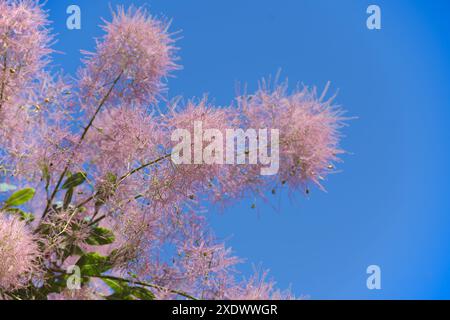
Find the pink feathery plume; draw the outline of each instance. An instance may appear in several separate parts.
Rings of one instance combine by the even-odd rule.
[[[41,100],[33,99],[30,93],[36,90],[37,84],[42,75],[42,70],[49,62],[49,56],[52,51],[50,47],[53,40],[48,25],[47,15],[36,0],[16,1],[0,1],[0,129],[0,149],[4,149],[0,154],[0,166],[5,166],[14,159],[20,158],[26,148],[27,140],[32,126],[34,115],[40,108]],[[5,159],[2,155],[6,153],[10,158]]]
[[[4,212],[0,211],[0,289],[7,290],[17,289],[26,284],[33,272],[37,272],[37,260],[40,255],[35,239],[30,231],[23,221],[21,221],[16,217],[9,216]]]
[[[106,96],[109,104],[120,103],[124,105],[141,104],[147,105],[154,102],[164,89],[163,79],[168,76],[170,72],[177,69],[174,42],[168,31],[169,24],[153,18],[144,10],[131,8],[127,11],[120,7],[113,16],[112,22],[105,22],[103,28],[106,33],[97,43],[96,53],[84,52],[87,56],[85,62],[86,66],[79,71],[79,84],[81,92],[82,107],[91,115],[92,101],[97,101]]]

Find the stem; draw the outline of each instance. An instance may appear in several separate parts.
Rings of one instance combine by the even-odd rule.
[[[88,224],[89,227],[94,225],[96,224],[105,218],[114,211],[111,211],[106,214],[104,214],[98,218],[92,221]],[[140,194],[132,198],[135,200],[144,197]],[[129,199],[126,204],[128,204],[133,200]],[[93,215],[92,219],[94,219],[96,216],[98,212],[97,213]]]
[[[72,157],[75,151],[81,144],[86,136],[94,121],[96,117],[107,100],[112,92],[113,89],[123,74],[123,69],[118,76],[114,81],[106,94],[102,99],[94,114],[85,128],[77,144],[72,152],[72,156],[69,158],[63,171],[59,178],[57,183],[50,197],[47,202],[46,207],[42,216],[42,220],[46,216],[62,182],[71,164]]]
[[[119,179],[118,185],[124,181],[125,179],[143,169],[159,162],[171,156],[171,154],[167,154],[157,159],[142,165],[130,171],[124,175]]]
[[[117,187],[126,179],[132,175],[150,166],[158,163],[166,159],[172,155],[170,154],[166,154],[166,155],[151,161],[140,166],[128,172],[121,177],[117,183],[116,186]],[[96,191],[95,193],[76,206],[76,208],[80,208],[88,203],[93,200],[98,193]]]
[[[96,117],[107,100],[112,92],[113,89],[123,74],[123,69],[112,84],[106,95],[104,96],[95,112],[88,125],[84,130],[84,131],[80,139],[78,144],[79,146],[84,139],[88,131],[92,125]]]
[[[179,295],[192,300],[198,300],[198,299],[182,291],[177,290],[169,289],[165,287],[140,281],[130,280],[118,277],[106,275],[101,275],[97,276],[93,276],[102,279],[109,279],[113,280],[124,281],[128,283],[135,284],[152,288],[160,290],[167,290],[172,293]]]
[[[108,275],[96,275],[91,277],[102,279],[108,279],[113,280],[122,281],[126,282],[130,284],[135,284],[160,290],[165,290],[192,300],[200,300],[195,297],[185,292],[173,289],[166,288],[166,287],[141,281],[131,280],[114,276]],[[53,272],[62,273],[62,274],[66,273],[66,271],[56,268],[57,269],[50,268],[49,271]]]
[[[3,57],[3,77],[0,92],[0,111],[3,105],[3,100],[4,92],[6,84],[7,63],[7,51],[5,51],[5,53]]]
[[[105,218],[106,218],[106,215],[103,215],[101,216],[95,220],[93,221],[88,224],[89,227],[94,225],[99,222]]]

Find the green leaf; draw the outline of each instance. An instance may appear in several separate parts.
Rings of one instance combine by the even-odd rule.
[[[102,280],[114,291],[111,295],[104,297],[108,300],[133,300],[133,299],[130,294],[131,294],[131,289],[126,281],[124,281],[116,279],[111,279],[103,278]]]
[[[112,265],[109,258],[93,252],[84,254],[78,261],[77,264],[80,268],[82,277],[91,276],[98,276],[112,268]]]
[[[132,287],[131,289],[132,293],[131,294],[137,298],[141,300],[155,300],[155,296],[154,293],[147,289],[142,287]]]
[[[29,201],[34,197],[35,191],[34,189],[30,188],[25,188],[27,189],[20,190],[12,194],[10,198],[5,202],[5,206],[8,207],[18,206],[23,204]]]
[[[122,294],[118,293],[114,293],[110,295],[105,297],[106,300],[134,300],[131,295]]]
[[[50,183],[50,177],[51,179],[49,168],[47,164],[44,164],[42,167],[42,178],[46,183],[47,188]]]
[[[7,192],[12,191],[17,189],[17,187],[13,185],[5,183],[0,183],[0,192]]]
[[[79,185],[81,185],[86,179],[86,174],[83,172],[79,172],[70,176],[64,183],[62,187],[62,189],[67,189],[74,188]]]
[[[75,246],[72,246],[71,250],[71,254],[69,255],[80,255],[80,256],[84,254],[84,252],[82,248],[78,246],[74,245]]]
[[[115,279],[107,279],[103,278],[102,280],[113,290],[113,294],[106,297],[107,300],[132,300],[136,299],[145,300],[155,300],[155,295],[151,291],[145,288],[138,286],[130,286],[128,282],[123,280]]]
[[[62,256],[62,258],[65,259],[69,257],[74,255],[81,256],[85,254],[85,253],[82,248],[75,244],[71,243],[65,247]]]
[[[112,231],[108,229],[100,227],[95,227],[92,232],[90,236],[85,240],[86,243],[90,245],[104,245],[113,243],[115,241],[115,237]]]
[[[66,193],[64,199],[63,205],[63,209],[66,210],[69,206],[72,200],[73,194],[73,188],[69,188]]]
[[[121,292],[128,287],[127,283],[124,281],[122,281],[114,279],[102,278],[103,281],[115,292]]]

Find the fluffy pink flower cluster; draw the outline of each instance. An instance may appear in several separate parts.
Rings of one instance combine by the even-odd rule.
[[[0,128],[0,139],[2,146],[8,148],[8,152],[18,158],[22,157],[30,143],[27,138],[29,133],[28,126],[33,120],[34,113],[40,109],[40,104],[44,102],[42,96],[35,95],[40,88],[40,80],[47,76],[43,70],[49,61],[49,55],[52,51],[49,47],[53,38],[49,33],[47,17],[39,5],[32,1],[0,1],[0,8]],[[4,168],[12,159],[5,159],[0,151],[0,168]]]
[[[1,61],[0,78],[2,82],[0,98],[2,108],[5,102],[14,100],[16,94],[27,85],[35,80],[37,75],[48,62],[46,58],[51,51],[49,45],[52,39],[49,33],[47,17],[38,5],[33,1],[2,1],[0,4],[0,11],[2,14],[0,17],[0,54],[2,57]]]
[[[96,53],[85,52],[88,58],[84,61],[87,66],[79,71],[81,106],[89,112],[92,107],[92,99],[105,96],[114,82],[114,89],[109,95],[108,104],[117,103],[121,105],[142,104],[153,103],[164,88],[164,84],[161,80],[168,75],[170,71],[178,69],[175,54],[176,48],[172,47],[174,41],[167,32],[168,24],[150,17],[145,11],[131,8],[127,11],[120,7],[113,17],[112,22],[107,22],[103,27],[106,34],[97,44]]]
[[[339,138],[339,130],[343,123],[342,110],[332,105],[333,97],[323,102],[327,89],[318,97],[315,89],[304,88],[294,91],[290,96],[287,92],[287,82],[270,90],[270,85],[263,81],[259,90],[253,95],[248,95],[238,98],[240,110],[248,122],[249,126],[260,128],[278,128],[280,132],[280,168],[278,177],[283,184],[287,183],[292,188],[302,187],[307,191],[307,185],[310,181],[321,187],[320,181],[328,174],[334,170],[333,162],[339,161],[337,156],[344,152],[338,148]]]
[[[34,271],[37,271],[37,260],[40,255],[34,238],[25,223],[14,217],[9,216],[4,212],[0,212],[0,291],[20,288],[26,284]]]
[[[61,276],[58,271],[77,261],[88,252],[108,256],[113,267],[108,272],[108,277],[133,277],[130,281],[150,284],[156,298],[197,297],[207,299],[292,299],[291,293],[276,290],[272,281],[256,276],[247,281],[240,279],[236,266],[241,260],[232,255],[231,250],[215,239],[205,220],[203,202],[226,204],[252,194],[262,196],[284,186],[308,192],[309,184],[321,185],[321,181],[332,172],[339,153],[339,129],[343,121],[340,110],[308,88],[287,92],[287,84],[262,85],[256,93],[237,97],[236,102],[224,107],[213,106],[205,99],[187,102],[184,106],[170,105],[157,107],[164,104],[165,79],[177,68],[174,41],[166,23],[149,16],[144,10],[120,8],[104,26],[105,36],[98,41],[96,52],[87,54],[84,66],[79,70],[77,82],[70,85],[65,79],[45,72],[51,39],[45,12],[34,0],[0,1],[0,62],[4,65],[0,70],[0,180],[35,188],[38,192],[29,206],[37,220],[27,226],[16,219],[0,216],[0,289],[10,289],[24,284],[19,276],[30,273],[39,254],[39,271],[45,274],[44,279]],[[195,121],[201,121],[204,129],[216,129],[223,133],[229,128],[272,128],[280,130],[280,166],[278,175],[266,177],[260,175],[261,165],[175,164],[169,156],[172,149],[171,133],[177,128],[192,129]],[[50,298],[103,298],[105,290],[95,290],[93,281],[76,294],[68,292],[51,293]],[[89,240],[95,226],[112,231],[115,241],[106,245]],[[74,173],[81,173],[82,182],[76,189],[65,186],[64,182]],[[28,233],[31,226],[35,236]],[[48,289],[45,283],[40,288]]]

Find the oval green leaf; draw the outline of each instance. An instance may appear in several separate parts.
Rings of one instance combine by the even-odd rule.
[[[95,227],[92,232],[90,236],[85,240],[86,243],[90,245],[104,245],[113,243],[115,241],[115,237],[112,231],[108,229],[100,227]]]
[[[86,179],[86,174],[83,172],[79,172],[70,176],[64,183],[62,187],[62,189],[67,189],[74,188],[79,185],[81,185]]]
[[[18,191],[12,194],[10,198],[6,200],[5,205],[6,207],[10,207],[19,206],[29,201],[33,198],[35,194],[35,190],[32,188],[27,188]]]

